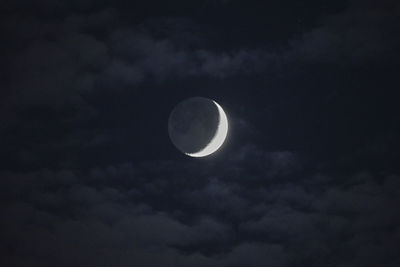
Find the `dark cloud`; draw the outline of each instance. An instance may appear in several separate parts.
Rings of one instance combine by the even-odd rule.
[[[154,23],[146,23],[134,30],[124,27],[115,22],[121,17],[115,9],[105,8],[95,13],[66,15],[60,20],[44,19],[34,16],[23,16],[17,12],[3,18],[4,32],[7,36],[7,44],[14,50],[5,62],[8,73],[6,90],[8,94],[6,106],[47,105],[58,106],[67,104],[74,107],[85,105],[82,95],[90,93],[104,83],[111,91],[124,87],[137,87],[142,81],[155,79],[160,82],[170,79],[192,76],[205,76],[221,78],[254,73],[277,71],[297,63],[306,64],[318,62],[346,64],[361,64],[366,61],[381,62],[394,62],[399,41],[394,33],[397,29],[396,17],[398,5],[389,1],[382,5],[353,1],[345,11],[331,16],[322,21],[322,25],[305,32],[300,39],[294,38],[290,40],[290,46],[281,52],[247,48],[221,52],[206,48],[194,43],[189,45],[188,41],[196,37],[196,33],[189,30],[176,30],[191,22],[167,19],[156,23],[168,26],[156,36]],[[176,32],[182,35],[177,39]],[[24,48],[23,43],[30,44]]]
[[[312,3],[304,14],[299,3],[285,2],[259,6],[249,3],[238,9],[238,1],[207,1],[192,3],[176,2],[154,6],[155,2],[126,4],[120,1],[8,1],[1,20],[2,44],[0,110],[0,193],[2,215],[0,229],[3,266],[314,266],[399,266],[400,218],[398,214],[400,177],[398,173],[398,99],[391,91],[396,85],[399,39],[399,4],[392,1],[350,1],[337,3],[341,8],[324,10],[321,3]],[[208,158],[194,160],[179,154],[168,139],[167,122],[169,113],[183,98],[201,96],[216,99],[227,111],[230,129],[226,142],[220,151]]]
[[[39,265],[83,265],[94,260],[100,266],[123,266],[133,262],[151,266],[162,263],[167,266],[177,264],[197,266],[263,266],[267,264],[275,266],[300,265],[306,264],[328,265],[335,261],[335,266],[364,264],[372,266],[379,262],[385,262],[387,266],[397,266],[395,258],[399,218],[396,212],[399,201],[396,186],[399,180],[397,176],[392,175],[385,178],[383,183],[378,184],[370,173],[361,173],[346,177],[345,183],[338,181],[333,184],[308,175],[294,180],[285,179],[287,173],[278,171],[282,165],[286,166],[288,157],[274,157],[275,168],[266,164],[254,173],[265,179],[258,186],[254,186],[250,175],[241,175],[239,180],[231,176],[228,165],[210,165],[202,172],[196,171],[202,164],[178,163],[163,164],[156,162],[140,166],[124,165],[98,168],[85,172],[69,170],[16,173],[7,172],[2,174],[3,203],[8,203],[3,222],[2,230],[8,237],[3,249],[11,254],[9,261],[23,267],[25,262],[35,262]],[[236,162],[239,170],[258,157],[253,155]],[[319,191],[310,185],[314,180],[320,184]],[[174,206],[164,206],[166,199]],[[380,246],[394,248],[380,250]],[[160,166],[154,170],[153,164]],[[180,185],[186,183],[186,188]]]
[[[370,62],[381,64],[386,64],[398,61],[398,55],[396,51],[400,44],[399,38],[392,33],[399,30],[399,25],[396,21],[397,14],[399,13],[399,4],[394,1],[385,1],[378,3],[371,1],[350,1],[348,8],[344,11],[326,18],[321,26],[314,28],[310,31],[303,34],[301,41],[295,41],[293,44],[294,48],[293,57],[299,57],[298,60],[305,60],[313,62],[320,61],[328,63],[334,62],[344,66],[349,65],[358,65]]]

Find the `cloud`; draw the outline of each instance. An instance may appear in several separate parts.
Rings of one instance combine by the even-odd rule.
[[[274,266],[301,265],[328,265],[334,261],[338,266],[385,262],[387,266],[394,266],[399,262],[394,250],[381,250],[380,246],[396,248],[398,228],[397,204],[400,200],[394,185],[400,180],[396,175],[387,176],[382,183],[377,183],[374,176],[366,172],[350,175],[340,179],[319,179],[320,175],[309,175],[286,180],[287,172],[266,171],[261,168],[251,171],[262,179],[256,184],[247,176],[249,163],[261,155],[281,155],[272,158],[279,168],[287,163],[287,153],[267,153],[260,151],[235,162],[242,173],[239,179],[231,179],[230,165],[199,164],[194,162],[151,162],[140,164],[126,164],[96,168],[86,171],[71,170],[23,172],[2,172],[2,202],[7,204],[4,213],[2,232],[6,236],[3,248],[11,254],[9,261],[21,267],[28,262],[37,262],[37,266],[66,265],[73,264],[79,266],[95,261],[101,266],[125,266],[132,263],[154,266],[163,262],[166,266],[179,264],[197,266],[230,266],[235,265],[262,266],[267,263]]]
[[[297,61],[301,61],[317,63],[336,64],[343,66],[359,66],[366,63],[385,64],[399,60],[396,51],[400,43],[400,39],[393,33],[399,30],[399,25],[395,22],[400,6],[397,1],[387,0],[379,3],[372,1],[350,1],[348,8],[343,11],[333,15],[323,21],[321,26],[316,27],[304,33],[300,40],[293,40],[292,44],[293,50],[289,51],[287,57],[292,57]]]
[[[255,243],[244,243],[236,247],[228,254],[227,259],[224,263],[225,266],[239,266],[243,265],[255,267],[258,266],[265,266],[265,264],[272,266],[287,266],[288,262],[283,248],[280,246],[275,244]]]
[[[399,38],[392,33],[397,31],[396,12],[399,8],[397,3],[389,1],[379,4],[352,1],[347,9],[321,21],[320,26],[305,31],[301,38],[292,38],[288,40],[289,46],[279,52],[262,49],[241,48],[233,50],[228,48],[222,51],[211,48],[212,44],[206,45],[207,34],[191,22],[174,19],[157,20],[157,25],[165,25],[162,30],[149,21],[137,24],[133,27],[123,27],[117,21],[122,19],[118,10],[103,6],[97,12],[89,13],[76,8],[70,13],[66,13],[61,20],[50,21],[34,16],[22,16],[17,8],[3,19],[3,34],[7,36],[5,46],[10,51],[3,62],[2,69],[7,70],[8,83],[4,86],[3,113],[8,115],[4,119],[16,112],[39,105],[54,108],[73,108],[78,112],[91,109],[86,100],[88,95],[92,96],[104,89],[113,91],[122,89],[139,90],[141,83],[150,81],[162,84],[178,79],[205,77],[220,79],[257,74],[277,76],[288,75],[301,65],[326,64],[346,66],[355,66],[368,62],[388,64],[397,60],[396,54]]]
[[[129,107],[139,105],[145,92],[150,95],[166,89],[168,97],[176,91],[168,85],[191,79],[196,81],[210,79],[218,83],[248,75],[267,76],[278,70],[285,76],[302,66],[326,64],[356,67],[366,62],[390,64],[397,59],[393,53],[398,44],[396,16],[398,4],[352,1],[347,9],[321,22],[320,26],[306,31],[301,37],[292,40],[287,48],[274,52],[259,48],[213,49],[201,27],[197,28],[185,20],[168,19],[154,22],[148,21],[126,26],[119,10],[100,7],[97,13],[82,12],[91,1],[84,1],[82,5],[53,2],[34,8],[28,17],[20,13],[21,6],[26,7],[27,1],[19,1],[10,6],[11,14],[3,19],[5,41],[2,45],[8,53],[0,64],[1,68],[7,70],[2,94],[1,131],[2,170],[0,176],[2,216],[0,231],[5,265],[20,266],[315,266],[399,266],[398,247],[400,235],[398,208],[400,178],[395,171],[379,173],[365,171],[366,164],[356,173],[318,168],[306,160],[303,152],[286,149],[266,150],[262,144],[253,145],[245,133],[262,134],[254,122],[250,123],[233,115],[231,119],[244,136],[233,146],[235,153],[223,153],[212,160],[194,161],[168,155],[167,160],[158,154],[149,161],[134,161],[131,156],[139,154],[140,160],[146,157],[139,143],[127,143],[133,132],[138,132],[135,110],[121,110],[124,129],[118,123],[119,117],[113,112],[127,96]],[[46,14],[57,11],[57,19],[51,16],[41,19],[32,14],[37,11]],[[125,91],[138,91],[139,97],[133,102]],[[167,102],[157,94],[158,103]],[[135,123],[126,126],[126,118]],[[159,24],[167,26],[155,31]],[[150,142],[164,142],[153,138]],[[107,102],[100,111],[102,101]]]
[[[112,35],[110,45],[114,53],[116,61],[109,68],[106,73],[121,75],[120,78],[129,84],[134,84],[141,81],[146,78],[152,78],[160,82],[176,77],[206,76],[210,77],[223,78],[238,74],[252,73],[261,70],[261,64],[260,55],[255,51],[242,50],[235,52],[226,53],[216,52],[200,48],[196,49],[192,49],[188,47],[182,47],[177,43],[170,39],[164,38],[157,39],[149,33],[143,32],[135,32],[131,30],[118,30]],[[121,66],[125,66],[124,70],[120,71]]]

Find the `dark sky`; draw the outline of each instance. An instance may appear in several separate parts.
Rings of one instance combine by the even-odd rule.
[[[173,1],[71,0],[4,0],[0,9],[0,192],[1,206],[0,235],[1,267],[39,267],[226,266],[386,266],[400,267],[400,163],[399,124],[400,2],[396,0],[240,1],[228,0]],[[197,159],[185,156],[174,147],[168,136],[168,116],[176,104],[193,95],[214,99],[224,108],[229,118],[230,131],[223,148],[207,158]]]

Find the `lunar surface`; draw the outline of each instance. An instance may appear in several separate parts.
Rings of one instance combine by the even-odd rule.
[[[168,127],[169,135],[173,144],[183,153],[192,157],[205,157],[217,151],[223,144],[227,135],[228,129],[228,122],[226,114],[220,105],[213,100],[201,97],[193,97],[183,101],[176,106],[171,113],[169,118]]]

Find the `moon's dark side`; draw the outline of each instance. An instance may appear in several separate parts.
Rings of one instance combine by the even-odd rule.
[[[219,118],[219,112],[217,107],[212,100],[201,97],[193,97],[180,102],[172,111],[169,118],[168,127],[169,135],[173,144],[183,153],[194,153],[203,149],[210,141],[214,136],[218,128]]]

